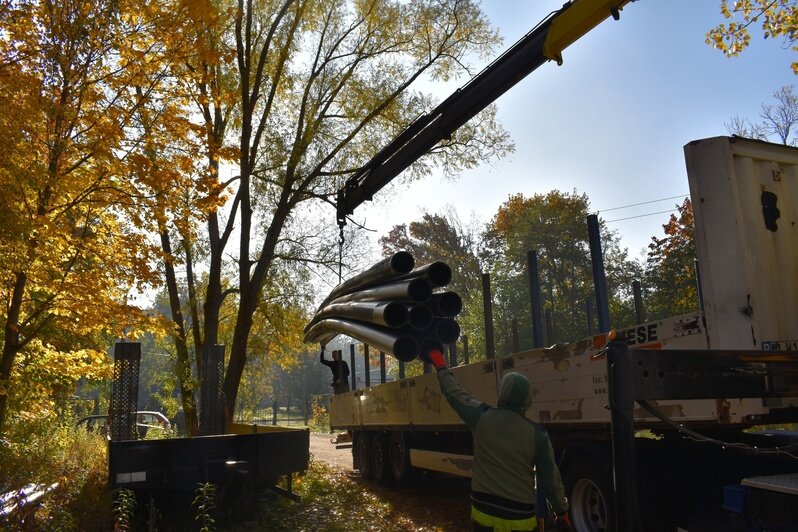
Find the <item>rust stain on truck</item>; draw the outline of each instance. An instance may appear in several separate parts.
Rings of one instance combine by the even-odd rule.
[[[432,411],[439,414],[441,410],[442,394],[438,391],[436,391],[428,387],[425,387],[419,402],[425,409]]]

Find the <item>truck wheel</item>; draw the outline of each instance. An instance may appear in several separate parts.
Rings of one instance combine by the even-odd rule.
[[[583,459],[570,464],[567,468],[564,477],[565,490],[569,500],[571,519],[575,530],[594,532],[603,532],[613,529],[612,500],[610,478],[608,472],[587,460]]]
[[[378,433],[372,438],[371,447],[371,466],[373,478],[381,485],[391,485],[393,482],[393,477],[391,473],[387,442],[384,434]]]
[[[392,474],[397,485],[402,486],[412,483],[415,475],[415,469],[411,466],[407,434],[401,431],[395,431],[391,433],[389,441],[389,456]]]
[[[371,456],[371,438],[369,433],[365,431],[359,431],[355,433],[353,448],[354,461],[360,473],[361,478],[368,480],[372,479]]]

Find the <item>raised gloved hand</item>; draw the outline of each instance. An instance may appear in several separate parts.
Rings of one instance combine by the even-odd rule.
[[[568,513],[566,512],[556,516],[554,526],[555,531],[567,532],[571,532],[574,530]]]
[[[427,354],[427,361],[433,365],[437,369],[446,368],[446,363],[445,359],[443,355],[440,351],[436,349],[431,349]]]

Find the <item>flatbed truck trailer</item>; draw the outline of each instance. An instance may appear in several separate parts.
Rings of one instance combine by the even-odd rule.
[[[533,401],[527,415],[547,428],[560,464],[576,530],[794,530],[798,530],[798,439],[789,429],[798,417],[798,149],[734,137],[718,137],[691,142],[684,147],[694,212],[701,299],[700,312],[620,329],[614,343],[603,333],[576,342],[524,351],[451,369],[468,393],[489,404],[496,404],[498,383],[509,370],[523,373],[531,381]],[[473,461],[471,434],[441,395],[436,376],[431,373],[333,396],[330,406],[331,428],[353,432],[353,463],[363,476],[385,483],[407,483],[422,469],[469,477]],[[607,365],[608,346],[631,354],[633,362]],[[617,393],[624,395],[626,407],[617,407]],[[627,373],[613,377],[613,371],[624,366]]]

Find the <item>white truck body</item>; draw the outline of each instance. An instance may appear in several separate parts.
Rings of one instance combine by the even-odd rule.
[[[597,335],[579,342],[519,352],[508,356],[452,368],[457,379],[470,394],[489,404],[496,404],[498,383],[506,372],[515,371],[524,374],[532,383],[533,403],[527,416],[546,425],[609,424],[606,362],[601,352],[606,343],[606,335]],[[431,373],[338,395],[331,397],[330,422],[334,429],[368,428],[386,430],[411,427],[415,430],[465,430],[465,426],[441,394],[436,376]],[[661,411],[676,421],[752,425],[769,413],[773,404],[765,405],[762,399],[726,399],[665,401],[657,405]],[[707,349],[707,338],[699,312],[690,315],[653,322],[626,329],[627,333],[654,338],[637,346],[661,349]],[[640,425],[657,421],[641,409],[634,415]],[[777,406],[798,406],[798,399],[786,402],[780,401]]]
[[[798,351],[798,149],[740,138],[718,137],[688,143],[685,152],[696,230],[696,243],[701,283],[701,311],[617,330],[630,347],[669,350],[739,350],[762,352],[763,362],[775,351]],[[605,506],[612,483],[608,470],[611,415],[609,407],[607,366],[603,350],[608,338],[603,333],[576,342],[531,350],[451,368],[461,385],[479,400],[496,405],[498,384],[505,373],[513,370],[528,376],[534,398],[526,416],[547,427],[564,469],[565,488],[576,490],[575,517],[585,530],[601,530],[613,520]],[[338,395],[330,400],[330,427],[354,431],[354,464],[363,471],[380,467],[387,460],[394,464],[394,477],[406,477],[407,463],[419,468],[470,476],[472,460],[468,430],[442,396],[434,372]],[[743,430],[776,419],[798,423],[798,397],[762,398],[715,397],[698,400],[653,401],[653,406],[675,423],[666,432],[681,423],[716,435],[747,438]],[[658,475],[677,475],[663,466],[670,463],[686,479],[667,492],[673,506],[679,500],[679,487],[715,496],[720,486],[708,486],[712,475],[697,476],[687,463],[679,436],[669,435],[649,459],[639,458],[639,465]],[[780,464],[764,472],[722,452],[704,459],[704,465],[724,471],[739,470],[741,477],[785,472]],[[662,423],[641,407],[634,410],[635,427],[662,430]],[[778,376],[780,389],[798,390],[796,376]],[[681,525],[691,517],[668,516]]]

